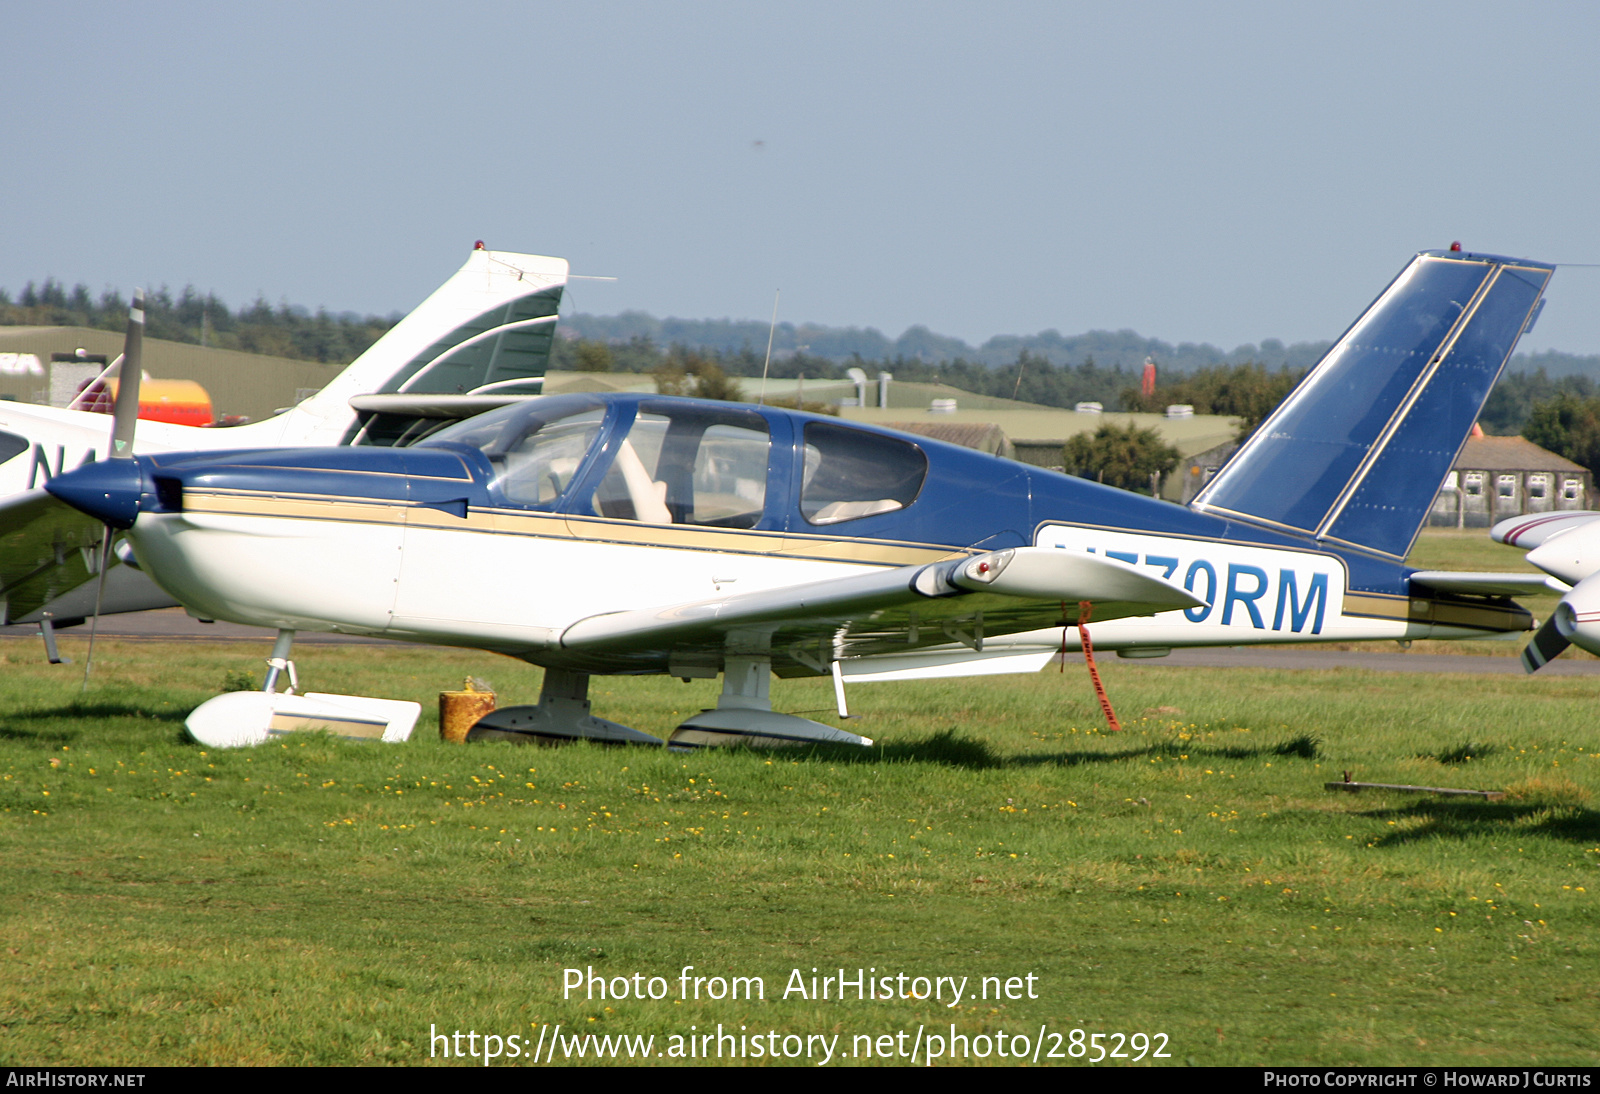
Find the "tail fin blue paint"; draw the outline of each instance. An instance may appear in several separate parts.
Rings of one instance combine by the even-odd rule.
[[[1459,252],[1425,252],[1418,254],[1195,499],[1193,509],[1262,526],[1312,536],[1332,547],[1349,547],[1402,561],[1409,551],[1435,497],[1521,334],[1531,323],[1554,267],[1544,263]]]

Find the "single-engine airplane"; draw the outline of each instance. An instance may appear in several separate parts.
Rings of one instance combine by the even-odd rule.
[[[139,453],[319,445],[404,443],[443,423],[537,394],[544,374],[569,264],[563,259],[486,250],[479,242],[462,268],[317,394],[267,421],[228,428],[206,428],[140,420],[131,444]],[[103,413],[0,401],[0,623],[80,623],[95,610],[102,525],[56,503],[42,488],[55,476],[108,455],[108,417]],[[101,596],[101,614],[171,606],[173,599],[124,562],[122,552],[111,555]],[[95,383],[103,385],[120,371],[120,356]]]
[[[589,714],[589,675],[662,673],[724,679],[717,708],[689,717],[670,737],[674,746],[862,738],[770,707],[770,673],[878,680],[1039,669],[1056,649],[1078,646],[1067,630],[1092,612],[1096,645],[1140,654],[1188,645],[1471,637],[1529,630],[1532,617],[1510,599],[1530,578],[1417,572],[1403,564],[1436,493],[1516,342],[1533,319],[1553,266],[1455,250],[1417,254],[1188,508],[911,435],[781,409],[653,396],[550,395],[451,425],[416,446],[159,454],[91,465],[49,481],[52,495],[127,533],[139,566],[197,615],[280,629],[279,659],[298,630],[333,631],[494,650],[546,668],[539,705],[506,708],[478,723],[473,736],[656,740]]]

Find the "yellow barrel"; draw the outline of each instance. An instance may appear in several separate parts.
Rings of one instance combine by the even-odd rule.
[[[474,689],[468,680],[465,690],[441,692],[439,698],[441,740],[453,743],[463,743],[467,733],[478,720],[496,709],[496,696],[494,692]]]

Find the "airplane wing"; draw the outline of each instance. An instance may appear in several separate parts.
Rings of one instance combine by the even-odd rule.
[[[38,622],[43,611],[50,611],[61,625],[79,622],[94,611],[99,549],[105,526],[38,488],[0,501],[0,621],[9,624]],[[103,596],[103,612],[135,611],[172,606],[176,603],[143,574],[113,559]]]
[[[560,646],[576,655],[639,664],[717,664],[727,649],[771,649],[774,671],[784,676],[827,671],[830,662],[960,643],[981,655],[985,638],[1078,623],[1082,601],[1091,604],[1091,620],[1105,620],[1199,606],[1204,603],[1186,589],[1118,560],[1076,552],[1024,547],[924,565],[908,566],[842,578],[649,609],[594,615],[571,625],[560,635]]]

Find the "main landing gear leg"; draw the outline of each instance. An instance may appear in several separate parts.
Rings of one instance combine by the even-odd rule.
[[[589,674],[556,669],[546,669],[539,704],[505,707],[484,716],[466,734],[465,741],[505,740],[523,744],[555,745],[577,740],[588,740],[610,744],[663,744],[659,738],[592,715],[588,698]]]
[[[824,742],[870,745],[872,740],[806,718],[772,711],[770,699],[771,658],[769,649],[753,652],[746,650],[725,655],[723,689],[715,709],[702,711],[681,723],[668,740],[669,747],[678,750],[736,744],[760,748],[785,747]]]
[[[290,659],[295,631],[287,629],[279,629],[272,653],[267,661],[268,669],[262,691],[269,694],[276,693],[278,681],[283,673],[287,672],[290,684],[286,694],[294,694],[298,686],[298,682],[294,662]]]

